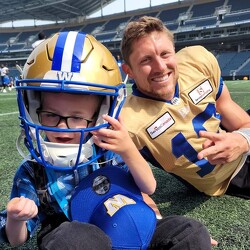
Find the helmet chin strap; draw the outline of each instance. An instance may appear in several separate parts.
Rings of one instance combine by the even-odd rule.
[[[16,141],[16,147],[18,151],[18,152],[23,159],[27,161],[36,161],[30,158],[32,157],[28,154],[28,155],[25,154],[23,150],[22,150],[20,145],[22,144],[25,137],[25,133],[24,129],[21,129],[21,131]]]
[[[67,167],[72,168],[75,166],[79,150],[79,145],[77,144],[66,144],[54,143],[46,141],[44,141],[41,137],[40,139],[41,143],[42,154],[45,161],[49,163],[56,168],[57,166],[60,167]],[[88,162],[88,158],[92,157],[93,153],[93,142],[91,137],[82,147],[78,163]],[[21,143],[25,137],[25,133],[22,129],[21,132],[16,142],[16,147],[19,153],[23,158],[25,160],[34,161],[36,161],[29,156],[31,155],[25,155],[24,151],[20,148]],[[39,158],[41,159],[41,155]]]
[[[77,144],[64,144],[48,142],[43,140],[41,143],[42,153],[45,161],[49,162],[51,165],[61,167],[74,167],[76,163],[79,149],[79,145]],[[87,162],[89,157],[90,158],[93,154],[93,143],[91,139],[91,137],[82,147],[80,154],[78,163],[80,163]]]

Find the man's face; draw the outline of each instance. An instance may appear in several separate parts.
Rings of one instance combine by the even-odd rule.
[[[158,32],[154,31],[146,36],[134,41],[132,48],[132,52],[129,58],[130,67],[124,63],[123,69],[129,76],[135,80],[138,89],[143,93],[154,98],[165,100],[170,100],[174,97],[175,86],[177,82],[178,74],[176,66],[175,50],[172,42],[164,32]]]

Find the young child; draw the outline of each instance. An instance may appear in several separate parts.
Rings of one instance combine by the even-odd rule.
[[[116,61],[108,50],[91,36],[77,32],[61,32],[48,39],[31,53],[24,67],[22,80],[17,81],[18,102],[24,143],[30,154],[30,158],[26,157],[18,169],[14,179],[10,200],[5,211],[1,213],[1,230],[0,241],[8,242],[13,246],[21,245],[34,235],[40,224],[41,228],[37,236],[38,249],[160,249],[211,249],[210,237],[206,228],[197,221],[179,216],[171,216],[156,222],[155,212],[143,201],[141,193],[151,194],[155,191],[156,183],[150,167],[137,150],[118,115],[126,97],[125,85],[121,83],[121,77]],[[22,154],[21,147],[17,147]]]

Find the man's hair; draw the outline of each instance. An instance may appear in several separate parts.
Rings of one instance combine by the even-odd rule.
[[[154,17],[148,16],[143,16],[136,20],[129,22],[124,31],[123,37],[121,43],[121,53],[123,58],[125,62],[129,65],[129,56],[131,55],[132,51],[132,46],[135,40],[137,40],[155,31],[160,32],[165,32],[168,37],[172,42],[174,45],[174,40],[173,35],[171,31],[167,29],[163,22],[159,19]]]

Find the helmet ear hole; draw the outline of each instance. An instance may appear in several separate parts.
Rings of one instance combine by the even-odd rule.
[[[112,71],[114,69],[109,69],[107,66],[103,65],[102,68],[107,71]]]
[[[27,62],[28,65],[32,65],[34,63],[34,59],[31,60]]]

